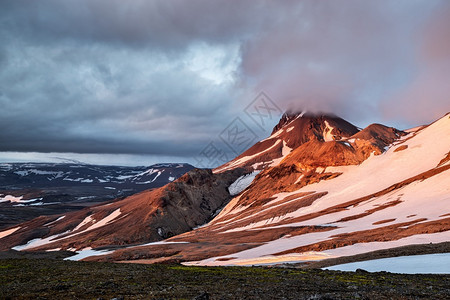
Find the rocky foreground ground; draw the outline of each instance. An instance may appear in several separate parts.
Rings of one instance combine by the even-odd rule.
[[[318,269],[311,269],[252,267],[190,267],[172,264],[149,265],[64,261],[60,259],[48,258],[44,255],[40,258],[0,258],[0,299],[181,299],[450,299],[450,275],[405,275],[382,272],[378,273],[370,273],[360,270],[353,272],[326,271]]]

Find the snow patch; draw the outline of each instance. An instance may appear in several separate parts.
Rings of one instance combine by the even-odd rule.
[[[13,247],[11,249],[18,251],[26,250],[45,245],[54,242],[58,237],[70,232],[71,231],[66,231],[66,232],[59,234],[53,235],[49,237],[45,238],[39,238],[33,239],[27,242],[26,244]]]
[[[89,247],[87,248],[80,250],[82,251],[77,251],[77,254],[73,256],[65,258],[64,260],[78,261],[87,257],[93,256],[97,256],[110,254],[114,252],[113,250],[94,250]]]
[[[49,226],[65,218],[65,215],[60,217],[55,220],[45,224],[42,226]]]
[[[16,197],[12,195],[7,195],[3,197],[0,197],[0,202],[4,202],[19,203],[29,203],[42,200],[42,198],[37,198],[26,200],[22,200],[24,196]],[[33,205],[39,205],[37,204],[30,204]]]
[[[103,219],[97,222],[82,232],[84,232],[89,231],[103,226],[106,225],[111,222],[121,214],[120,208],[118,209],[117,209],[112,213]]]
[[[319,252],[306,252],[299,254],[291,254],[275,256],[271,255],[256,258],[240,259],[229,260],[221,261],[221,265],[232,266],[237,266],[270,265],[274,265],[284,263],[293,263],[313,261],[321,260],[330,258],[334,258],[332,256]],[[191,262],[183,262],[182,264],[187,266],[200,265],[217,265],[213,262],[207,264],[197,261]],[[215,259],[219,259],[222,257],[218,257]]]
[[[23,197],[24,196],[16,197],[12,195],[7,195],[3,197],[0,197],[0,202],[21,202],[21,201]]]
[[[316,173],[319,173],[320,174],[324,172],[326,168],[321,167],[317,167],[316,169]]]
[[[334,137],[331,132],[334,128],[330,126],[328,122],[326,121],[324,121],[326,127],[323,132],[323,137],[325,142],[334,141]]]
[[[271,163],[269,167],[271,167],[279,165],[284,158],[288,155],[290,154],[290,153],[293,149],[287,146],[287,143],[283,140],[282,156],[279,158],[274,159]]]
[[[298,178],[294,183],[295,184],[300,183],[301,180],[304,176],[304,174],[301,174]]]
[[[3,231],[0,232],[0,239],[12,234],[13,233],[21,228],[20,226],[15,228],[14,228]]]
[[[95,221],[92,217],[91,215],[89,216],[88,216],[80,223],[73,229],[73,231],[77,231],[78,230],[85,225],[92,222],[96,222]]]

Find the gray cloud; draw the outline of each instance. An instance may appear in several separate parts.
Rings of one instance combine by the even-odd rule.
[[[416,60],[417,66],[415,71],[413,72],[411,81],[402,89],[398,91],[382,103],[382,108],[385,115],[391,118],[401,118],[406,122],[424,124],[428,123],[432,120],[440,117],[444,114],[450,111],[450,86],[449,82],[450,74],[450,30],[450,2],[447,1],[443,6],[438,9],[428,21],[418,35],[419,48],[416,54]]]
[[[196,154],[236,116],[242,116],[242,109],[263,89],[284,109],[297,108],[335,113],[361,125],[384,121],[400,126],[409,126],[430,121],[449,110],[446,79],[450,73],[448,61],[449,11],[445,1],[294,1],[275,2],[271,1],[140,1],[126,2],[118,0],[36,1],[15,0],[1,2],[0,18],[0,151],[49,151],[91,153],[130,153],[160,155],[191,156]]]
[[[427,6],[423,1],[404,1],[400,2],[386,1],[346,1],[344,6],[340,1],[303,1],[297,10],[293,10],[289,18],[280,17],[280,21],[243,46],[242,78],[255,82],[256,89],[265,89],[286,107],[290,106],[316,111],[332,112],[350,119],[361,122],[373,121],[384,117],[383,113],[378,107],[379,103],[400,86],[406,83],[416,67],[415,51],[417,50],[415,35],[424,22],[430,18],[431,12],[435,10],[438,2],[429,1]],[[391,116],[391,122],[396,116]]]

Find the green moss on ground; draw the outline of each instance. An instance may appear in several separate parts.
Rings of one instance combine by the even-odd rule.
[[[191,267],[180,265],[149,265],[78,262],[44,259],[0,259],[0,299],[110,299],[121,296],[125,299],[191,299],[207,293],[211,299],[363,299],[450,299],[450,275],[406,275],[386,273],[350,272],[280,268],[246,267]]]

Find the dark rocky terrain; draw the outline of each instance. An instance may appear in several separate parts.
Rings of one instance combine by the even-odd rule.
[[[75,211],[103,202],[122,198],[149,189],[160,187],[178,178],[194,167],[188,164],[160,164],[144,167],[101,166],[97,165],[57,163],[2,163],[0,167],[0,228],[6,228],[42,215],[51,215]],[[9,195],[21,200],[9,201],[3,198]]]
[[[0,299],[7,299],[217,299],[450,299],[450,275],[405,275],[382,272],[378,273],[369,273],[362,270],[355,272],[324,271],[316,269],[306,270],[291,268],[235,267],[188,267],[180,265],[157,265],[121,264],[64,261],[46,258],[34,259],[14,259],[0,259]]]

